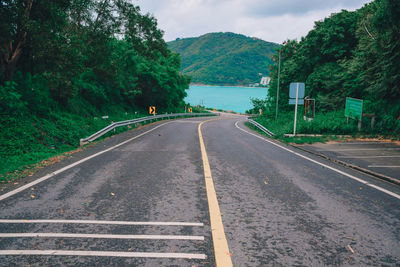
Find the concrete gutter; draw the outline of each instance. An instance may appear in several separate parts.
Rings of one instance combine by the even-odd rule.
[[[337,164],[353,169],[358,171],[375,177],[397,185],[400,186],[400,180],[375,172],[350,163],[335,159],[327,156],[323,154],[319,153],[303,148],[302,147],[290,144],[291,146],[301,150],[320,157],[328,160]]]

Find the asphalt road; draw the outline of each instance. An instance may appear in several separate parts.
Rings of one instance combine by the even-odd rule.
[[[346,142],[331,142],[324,144],[301,145],[301,147],[314,152],[325,155],[333,159],[338,160],[352,164],[376,173],[385,175],[394,179],[400,181],[400,146],[398,142],[366,141],[348,141]]]
[[[95,144],[49,167],[1,192],[0,201],[0,266],[106,265],[117,266],[215,266],[216,255],[228,256],[234,266],[322,266],[331,265],[378,266],[400,266],[400,188],[259,136],[244,126],[244,117],[222,116],[216,119],[197,118],[158,123],[118,135]],[[224,236],[216,240],[212,236],[219,230],[209,218],[215,216],[215,204],[219,209],[216,215],[222,218]],[[12,190],[43,177],[48,178],[19,192]],[[209,180],[215,187],[217,204],[210,202]],[[201,127],[205,151],[201,151],[198,130],[201,121],[205,121]],[[230,251],[222,250],[218,242],[225,238]],[[205,155],[208,160],[212,176],[206,172]]]

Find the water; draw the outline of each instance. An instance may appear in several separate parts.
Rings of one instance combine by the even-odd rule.
[[[253,108],[250,98],[254,98],[265,99],[267,95],[267,88],[245,87],[212,86],[203,86],[191,85],[187,93],[189,95],[185,98],[185,102],[187,102],[194,106],[200,104],[205,107],[212,108],[227,110],[231,110],[237,112],[244,113],[249,109]]]

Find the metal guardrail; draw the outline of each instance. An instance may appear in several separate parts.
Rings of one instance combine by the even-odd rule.
[[[84,145],[95,140],[100,137],[116,128],[122,126],[127,126],[127,125],[150,121],[167,118],[167,119],[181,117],[186,117],[207,116],[217,116],[220,114],[218,113],[176,113],[174,114],[167,114],[151,116],[144,117],[135,119],[117,122],[113,123],[93,134],[86,138],[80,139],[80,146]]]
[[[255,121],[249,118],[248,119],[247,121],[252,124],[256,127],[258,128],[265,133],[270,136],[274,136],[275,134],[270,131],[262,125]]]

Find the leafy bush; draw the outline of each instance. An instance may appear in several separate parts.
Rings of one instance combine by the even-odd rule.
[[[22,113],[26,105],[26,103],[22,101],[21,100],[22,95],[16,90],[17,85],[16,82],[10,81],[12,82],[7,82],[3,85],[0,84],[0,115],[4,116],[10,114]]]

